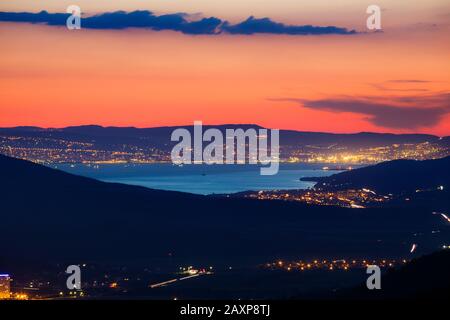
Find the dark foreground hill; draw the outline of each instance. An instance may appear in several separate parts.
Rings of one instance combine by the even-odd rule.
[[[412,261],[403,267],[397,270],[391,270],[381,277],[381,290],[368,290],[365,284],[355,289],[345,291],[340,294],[341,298],[362,299],[371,299],[375,298],[382,299],[414,298],[429,299],[446,299],[450,293],[450,250],[444,250],[432,254],[421,257]]]
[[[332,207],[317,207],[296,203],[242,199],[212,198],[175,192],[161,191],[132,186],[102,182],[65,173],[26,161],[0,156],[0,215],[3,243],[0,258],[11,259],[69,260],[88,259],[98,261],[131,261],[151,259],[177,259],[193,263],[205,262],[230,263],[263,262],[281,257],[293,257],[392,256],[407,255],[417,232],[424,233],[417,254],[433,251],[442,244],[438,237],[427,238],[431,231],[444,226],[442,219],[426,210],[414,209],[377,209],[355,210]]]
[[[327,177],[314,179],[317,181],[316,187],[333,190],[354,189],[368,188],[381,193],[390,193],[413,192],[419,189],[437,190],[440,186],[446,188],[450,187],[450,157],[440,159],[419,161],[411,160],[397,160],[386,162],[371,166],[344,172]]]

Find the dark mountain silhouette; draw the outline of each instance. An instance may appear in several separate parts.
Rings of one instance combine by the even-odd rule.
[[[440,159],[419,161],[413,160],[396,160],[382,163],[375,165],[352,170],[332,175],[328,177],[316,178],[317,183],[315,187],[319,188],[335,190],[356,189],[367,188],[382,193],[392,193],[413,192],[419,189],[424,189],[437,190],[441,185],[446,189],[450,187],[450,157]]]
[[[87,125],[62,128],[52,128],[46,129],[35,127],[0,128],[0,134],[6,136],[15,135],[13,136],[33,137],[74,140],[78,141],[93,142],[99,147],[109,148],[126,143],[138,146],[155,147],[164,150],[171,150],[172,145],[170,137],[173,130],[179,128],[185,128],[193,132],[193,126],[164,127],[148,128],[122,127],[104,127],[96,125]],[[366,132],[351,134],[339,134],[315,132],[306,132],[287,130],[280,130],[280,145],[285,146],[322,148],[326,149],[333,147],[352,149],[384,146],[393,144],[420,143],[427,142],[444,144],[448,147],[448,138],[441,139],[437,136],[424,134],[405,134],[371,133]],[[213,126],[203,126],[205,130],[214,127],[225,133],[225,129],[232,129],[241,128],[245,130],[253,128],[257,130],[263,128],[257,125],[249,124],[228,124]]]
[[[287,130],[282,130],[280,133],[280,139],[283,144],[292,145],[317,145],[325,147],[329,147],[333,145],[350,148],[361,148],[376,147],[397,144],[413,143],[434,142],[440,141],[438,137],[432,135],[422,134],[401,134],[379,133],[363,132],[359,133],[347,134],[322,133],[318,132],[306,132]]]
[[[144,259],[178,259],[192,263],[204,262],[231,263],[259,263],[279,257],[360,256],[383,256],[408,254],[414,232],[428,233],[443,221],[426,210],[406,209],[401,208],[356,210],[332,207],[319,207],[290,202],[241,199],[214,198],[175,192],[161,191],[113,183],[106,183],[66,173],[26,161],[0,156],[0,183],[1,205],[0,217],[4,242],[0,257],[12,259],[24,257],[45,260],[64,260],[76,261],[80,259],[125,261]],[[433,251],[442,244],[434,238],[418,247],[417,254]]]
[[[360,287],[342,292],[337,296],[341,298],[362,299],[402,299],[409,298],[432,299],[447,299],[450,293],[450,257],[450,250],[444,250],[415,259],[406,265],[399,269],[389,271],[381,277],[381,290],[368,290],[364,283]]]

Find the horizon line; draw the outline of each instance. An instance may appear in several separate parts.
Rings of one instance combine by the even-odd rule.
[[[203,124],[202,127],[213,127],[236,126],[248,126],[259,127],[263,129],[298,132],[301,133],[317,133],[322,134],[345,135],[368,134],[391,135],[426,135],[441,138],[449,137],[449,135],[439,135],[428,133],[422,133],[418,132],[414,133],[404,133],[382,132],[367,131],[349,132],[337,132],[315,131],[305,131],[294,129],[279,129],[266,127],[255,123],[224,123],[222,124]],[[0,130],[7,129],[32,128],[44,130],[61,130],[69,128],[96,127],[106,129],[110,128],[123,129],[136,129],[141,130],[148,129],[171,128],[189,127],[193,127],[195,124],[175,125],[167,125],[147,127],[127,126],[102,125],[94,124],[80,124],[78,125],[72,125],[60,127],[47,127],[31,125],[22,125],[6,127],[0,127]]]

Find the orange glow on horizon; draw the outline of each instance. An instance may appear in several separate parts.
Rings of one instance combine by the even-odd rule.
[[[84,124],[145,127],[192,124],[194,120],[201,120],[204,124],[253,123],[273,128],[309,131],[344,132],[374,131],[379,132],[422,132],[443,135],[450,134],[450,118],[448,114],[436,126],[408,130],[376,126],[368,121],[365,115],[353,113],[337,113],[307,109],[293,102],[275,101],[282,98],[317,99],[338,96],[374,96],[378,97],[415,95],[448,92],[450,64],[448,57],[450,47],[445,38],[446,34],[408,33],[365,34],[350,36],[319,36],[302,37],[262,35],[254,36],[189,36],[171,32],[156,32],[144,30],[107,31],[85,30],[72,32],[60,27],[2,23],[1,37],[4,45],[0,61],[0,126],[33,125],[47,127],[59,127]],[[428,83],[385,84],[392,79],[425,79]],[[396,90],[386,91],[380,89],[380,84]]]

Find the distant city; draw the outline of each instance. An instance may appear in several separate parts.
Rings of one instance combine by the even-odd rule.
[[[171,127],[142,129],[116,128],[106,128],[94,126],[84,126],[59,129],[48,129],[20,127],[0,129],[0,154],[28,160],[39,163],[76,163],[95,164],[148,163],[167,163],[171,161],[170,151],[174,143],[170,141]],[[396,135],[368,133],[341,135],[337,134],[309,133],[281,130],[280,135],[280,161],[292,163],[362,164],[369,164],[398,159],[411,159],[420,160],[441,158],[450,155],[450,144],[448,136],[443,138],[427,135]]]

